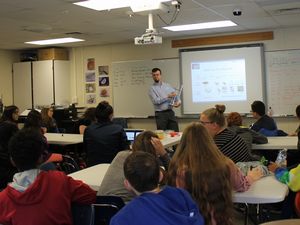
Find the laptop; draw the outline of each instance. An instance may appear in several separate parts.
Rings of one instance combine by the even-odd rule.
[[[142,132],[145,130],[142,129],[125,129],[126,135],[127,136],[127,140],[128,140],[130,144],[132,144],[137,136]]]

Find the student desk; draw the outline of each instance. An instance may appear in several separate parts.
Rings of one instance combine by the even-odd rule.
[[[264,177],[259,180],[254,182],[251,186],[248,191],[242,192],[235,192],[233,195],[233,202],[238,203],[243,203],[246,205],[245,218],[245,225],[248,224],[248,204],[253,204],[257,205],[259,210],[259,204],[275,203],[283,201],[289,190],[287,186],[287,185],[284,184],[276,180],[277,179],[273,176],[266,176],[268,177]]]
[[[48,144],[65,145],[78,144],[83,143],[83,135],[79,134],[75,134],[55,133],[45,133],[44,135],[47,139]]]
[[[98,191],[103,179],[106,172],[107,171],[110,164],[99,164],[70,174],[68,175],[74,178],[74,179],[81,180],[92,188],[93,190]],[[181,138],[181,134],[180,136],[170,137],[166,137],[163,139],[161,141],[164,147],[169,147],[179,143]]]
[[[293,137],[289,136],[286,136],[282,137],[268,137],[268,143],[264,144],[252,144],[252,149],[255,150],[276,150],[285,148],[289,150],[297,150],[297,147],[298,137],[294,136]]]
[[[90,167],[87,168],[70,174],[67,176],[71,176],[74,179],[83,181],[85,183],[93,189],[93,190],[98,191],[102,181],[110,164],[97,164],[97,165]]]
[[[173,137],[169,136],[171,135],[166,134],[162,140],[161,138],[162,145],[166,148],[179,144],[179,143],[181,139],[182,133],[177,133],[179,134]]]

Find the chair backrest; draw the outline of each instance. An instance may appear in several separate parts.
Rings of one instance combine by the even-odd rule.
[[[124,118],[118,117],[120,118],[113,118],[112,122],[116,124],[118,124],[122,126],[124,128],[128,128],[128,125],[127,120],[128,119]]]
[[[94,208],[91,206],[93,205],[85,205],[74,203],[72,203],[72,209],[73,225],[94,225]]]
[[[63,155],[63,159],[61,163],[60,161],[58,164],[58,169],[66,173],[67,174],[69,174],[77,171],[81,169],[80,168],[76,161],[70,156],[66,155]]]
[[[96,204],[92,204],[92,205],[94,212],[94,225],[109,225],[111,219],[125,204],[121,197],[115,196],[97,196]]]

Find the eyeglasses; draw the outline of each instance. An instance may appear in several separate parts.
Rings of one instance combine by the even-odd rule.
[[[207,121],[201,121],[200,119],[200,122],[202,125],[211,124],[215,122]]]

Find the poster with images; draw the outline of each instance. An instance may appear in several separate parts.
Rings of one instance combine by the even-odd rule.
[[[85,82],[95,82],[96,80],[96,76],[94,71],[88,71],[86,72],[85,73]]]
[[[109,77],[107,76],[100,76],[99,79],[99,86],[109,86]]]
[[[98,71],[99,75],[109,75],[109,66],[108,65],[104,65],[102,66],[98,66]]]
[[[92,71],[90,70],[95,70],[95,59],[94,58],[91,58],[87,59],[87,70]]]
[[[86,93],[95,93],[96,91],[96,87],[95,83],[86,83]]]
[[[110,96],[109,92],[109,88],[107,87],[103,88],[100,88],[100,97],[109,97]]]
[[[87,94],[86,97],[86,104],[96,104],[96,94]]]

